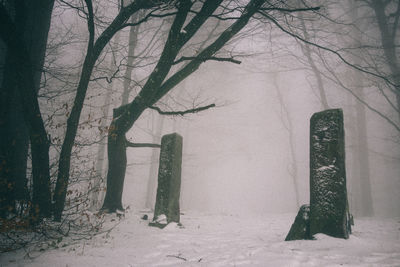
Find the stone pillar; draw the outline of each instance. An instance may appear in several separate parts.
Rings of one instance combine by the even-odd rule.
[[[149,225],[162,227],[171,222],[175,222],[179,223],[180,219],[180,210],[179,201],[180,197],[181,175],[182,151],[182,137],[176,133],[164,135],[161,140],[161,146],[158,177],[158,183],[155,208],[153,222]],[[164,219],[164,221],[160,220]]]
[[[301,206],[296,217],[294,222],[291,227],[289,232],[285,239],[285,241],[298,240],[302,240],[313,239],[310,235],[310,219],[309,221],[310,206],[307,204]]]
[[[343,113],[341,109],[332,109],[316,113],[311,117],[310,126],[310,234],[323,233],[335,237],[344,238],[348,238],[350,232],[348,218],[348,208],[346,182],[344,139]]]

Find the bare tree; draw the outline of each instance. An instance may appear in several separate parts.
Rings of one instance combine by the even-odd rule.
[[[86,8],[86,12],[89,35],[88,45],[85,58],[82,69],[72,109],[67,121],[67,127],[65,136],[60,155],[57,182],[54,194],[54,214],[55,220],[61,220],[62,212],[64,208],[70,171],[71,153],[77,132],[80,117],[83,106],[91,75],[97,60],[104,48],[119,29],[129,26],[136,26],[125,23],[132,15],[141,10],[152,10],[146,18],[141,21],[142,22],[151,17],[152,13],[161,8],[164,8],[163,4],[169,1],[148,1],[142,0],[134,1],[126,6],[122,6],[118,13],[112,21],[99,36],[96,40],[95,37],[95,17],[92,0],[85,0]]]
[[[153,106],[157,102],[180,82],[196,70],[205,61],[213,59],[216,60],[230,60],[215,58],[215,53],[219,50],[237,33],[244,27],[252,16],[261,8],[265,1],[261,1],[253,0],[248,3],[239,18],[235,19],[235,22],[218,36],[215,41],[194,56],[177,58],[180,51],[184,46],[213,14],[219,7],[222,1],[205,1],[199,11],[195,11],[195,14],[186,25],[185,23],[193,5],[192,1],[181,1],[177,7],[177,13],[170,29],[168,38],[166,42],[159,60],[142,89],[132,102],[119,108],[114,110],[113,120],[109,128],[108,147],[109,168],[107,176],[107,191],[104,203],[102,209],[108,212],[114,212],[117,210],[123,210],[122,203],[122,197],[123,185],[126,167],[126,143],[125,135],[135,122],[146,109]],[[172,67],[179,62],[189,62],[180,69],[171,74]]]

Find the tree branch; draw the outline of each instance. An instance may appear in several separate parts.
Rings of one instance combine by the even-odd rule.
[[[266,11],[277,11],[291,13],[297,12],[310,11],[316,11],[320,10],[320,7],[316,7],[300,8],[293,9],[283,8],[274,7],[272,8],[262,8],[259,10]]]
[[[180,256],[180,254],[178,255],[166,255],[166,257],[172,257],[185,261],[187,261],[187,259]]]
[[[327,65],[325,61],[322,61],[322,62],[324,66],[333,77],[333,78],[328,76],[321,73],[326,78],[333,82],[341,87],[353,96],[358,101],[364,105],[370,110],[385,120],[390,124],[398,131],[400,132],[400,127],[396,122],[392,120],[387,116],[375,108],[370,105],[364,100],[359,96],[356,94],[349,88],[344,84],[342,82],[340,79],[332,69]]]
[[[162,14],[152,14],[158,10],[156,9],[154,10],[153,10],[148,14],[144,17],[138,21],[137,22],[125,23],[118,28],[118,31],[126,27],[134,27],[139,25],[145,22],[150,18],[153,17],[158,18],[162,18],[170,16],[173,16],[177,14],[177,12],[173,12]]]
[[[141,91],[137,97],[139,97],[144,101],[146,106],[152,105],[154,103],[147,103],[150,98],[151,100],[155,92],[156,88],[159,88],[162,82],[168,74],[177,55],[182,47],[179,43],[182,34],[181,31],[182,28],[185,23],[188,13],[193,3],[189,0],[181,1],[180,0],[177,14],[174,19],[170,28],[169,33],[162,52],[157,64],[149,76],[146,83]]]
[[[247,24],[250,19],[261,7],[265,2],[262,0],[251,0],[247,5],[240,18],[236,21],[223,32],[220,35],[216,40],[199,53],[198,58],[208,58],[213,56],[220,49]],[[198,69],[202,62],[200,61],[192,60],[185,66],[170,77],[162,84],[158,91],[156,96],[152,99],[153,103],[154,103],[163,97],[166,93],[183,80]]]
[[[85,16],[81,16],[79,13],[82,12],[86,17],[86,19],[88,15],[87,13],[84,9],[84,7],[81,7],[75,6],[71,4],[64,0],[59,0],[59,2],[65,5],[70,8],[75,9],[78,11],[78,17],[79,16],[83,18]]]
[[[120,64],[115,71],[110,77],[104,76],[96,77],[89,80],[91,81],[102,80],[104,79],[110,84],[114,78],[122,78],[117,76],[117,75],[120,71]]]
[[[342,62],[351,67],[363,73],[365,73],[375,77],[383,80],[392,86],[396,87],[396,84],[388,79],[388,78],[379,74],[364,69],[360,66],[353,64],[344,58],[344,56],[337,51],[334,50],[312,42],[306,40],[302,37],[286,29],[274,18],[265,13],[266,12],[259,11],[258,13],[260,14],[269,20],[274,24],[282,31],[286,33],[294,38],[299,40],[307,44],[325,51],[327,51],[337,56]],[[397,94],[399,93],[393,90],[391,91]]]
[[[126,146],[129,147],[143,148],[143,147],[160,148],[161,146],[160,144],[146,143],[134,143],[127,140],[126,141]]]
[[[93,11],[92,0],[85,0],[85,2],[87,6],[88,12],[87,19],[89,35],[88,47],[88,51],[92,51],[90,50],[93,49],[94,43],[95,30],[94,21],[94,16]]]
[[[184,61],[191,60],[199,60],[203,62],[210,60],[225,62],[231,62],[237,64],[241,64],[241,61],[237,60],[233,59],[235,58],[231,58],[213,57],[214,56],[201,58],[199,57],[187,57],[183,56],[177,60],[172,64],[174,65],[180,63]]]
[[[208,109],[216,106],[215,104],[211,104],[209,105],[197,108],[195,108],[183,111],[163,111],[158,107],[154,106],[150,106],[149,108],[157,111],[159,114],[164,115],[170,115],[174,116],[178,115],[182,116],[186,114],[193,113],[197,113],[201,111],[206,110]]]

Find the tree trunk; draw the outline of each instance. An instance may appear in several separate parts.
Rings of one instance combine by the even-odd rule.
[[[126,151],[125,138],[125,133],[114,131],[110,131],[111,135],[109,135],[108,142],[108,148],[109,168],[107,176],[107,191],[102,209],[107,210],[107,212],[114,212],[117,210],[123,210],[122,203],[122,198],[123,186],[125,175],[127,159]],[[113,123],[110,125],[113,126]]]
[[[26,173],[27,155],[29,143],[29,135],[23,115],[20,94],[16,82],[17,82],[16,75],[17,67],[10,53],[5,58],[2,88],[2,117],[0,120],[1,141],[0,156],[1,167],[0,170],[0,217],[6,217],[9,212],[15,212],[16,201],[24,199],[29,201],[29,195],[26,186],[27,182],[26,177]]]
[[[60,221],[65,202],[69,178],[71,154],[78,128],[79,120],[91,75],[95,62],[93,55],[89,51],[84,62],[80,81],[78,85],[77,92],[72,110],[67,122],[67,129],[60,155],[57,180],[54,196],[54,218],[56,221]]]
[[[96,176],[93,182],[93,190],[90,198],[91,204],[91,208],[94,210],[98,210],[103,200],[104,192],[101,188],[103,181],[104,167],[104,163],[106,155],[106,143],[100,142],[98,148],[96,162]],[[102,115],[100,129],[105,129],[109,123],[107,119],[109,115],[111,98],[114,83],[110,82],[107,87],[107,91],[102,108],[101,107]],[[115,58],[113,54],[110,60],[109,73],[110,77],[112,74],[112,69],[115,64]],[[119,32],[117,32],[115,36],[115,43],[119,44]],[[101,139],[106,136],[107,132],[100,132]]]
[[[95,35],[95,27],[93,13],[93,7],[90,5],[92,1],[87,1],[88,5],[88,22],[89,38],[87,51],[83,65],[72,109],[69,117],[67,121],[67,128],[65,138],[61,149],[56,187],[54,194],[54,198],[55,202],[54,207],[54,218],[56,221],[60,221],[65,202],[69,178],[71,154],[77,132],[80,116],[93,69],[98,58],[104,48],[109,42],[115,34],[130,16],[140,10],[146,8],[150,8],[157,4],[149,1],[135,1],[125,7],[122,7],[118,14],[110,24],[100,35],[96,41],[94,41]]]
[[[196,55],[197,58],[191,61],[175,73],[165,80],[171,69],[179,52],[182,48],[213,13],[218,7],[221,1],[206,1],[200,12],[193,17],[191,21],[186,24],[185,29],[183,29],[188,14],[193,3],[190,1],[182,1],[178,8],[177,13],[170,29],[168,37],[160,57],[156,65],[143,88],[131,103],[114,110],[113,119],[109,131],[108,155],[109,157],[109,170],[107,176],[107,191],[105,200],[102,209],[109,212],[122,208],[121,202],[124,176],[125,176],[126,162],[118,163],[116,157],[124,154],[125,147],[122,143],[125,138],[125,134],[133,125],[145,109],[152,106],[183,80],[198,69],[201,64],[217,52],[248,23],[249,19],[257,12],[264,2],[261,0],[253,0],[247,5],[240,18],[237,20],[218,37],[215,41],[202,51]]]
[[[4,6],[0,7],[1,19],[0,35],[6,44],[8,61],[6,69],[14,69],[16,73],[9,77],[6,74],[2,83],[7,85],[8,89],[4,87],[4,90],[18,90],[25,122],[28,126],[31,144],[32,157],[33,187],[33,217],[50,216],[50,197],[49,156],[48,157],[49,144],[41,115],[37,98],[44,59],[54,0],[43,0],[34,2],[30,1],[11,3],[12,8],[9,14]],[[17,159],[22,160],[18,163],[16,162],[12,163],[17,166],[23,176],[22,172],[26,173],[26,146],[21,145],[14,151]],[[26,177],[20,177],[18,180],[19,187],[23,188],[26,181]],[[20,135],[22,144],[27,142],[26,135]],[[11,13],[15,14],[15,19],[13,23],[12,17]],[[18,125],[16,130],[21,131]],[[12,2],[8,0],[8,5]]]
[[[126,140],[125,133],[129,130],[146,108],[135,100],[130,107],[130,111],[124,112],[118,109],[114,109],[113,120],[109,128],[108,139],[108,158],[107,189],[105,199],[101,209],[109,213],[118,210],[123,210],[122,201],[122,195],[127,161],[126,150]],[[129,106],[123,106],[122,109],[127,109]]]
[[[29,193],[27,186],[27,179],[26,175],[27,167],[27,160],[29,145],[29,134],[23,114],[23,109],[21,104],[19,92],[15,90],[10,100],[9,113],[7,114],[9,123],[7,127],[9,133],[7,137],[12,138],[8,142],[8,148],[9,158],[8,158],[10,165],[9,176],[14,184],[14,197],[16,201],[28,202],[30,200]]]
[[[107,193],[104,203],[110,203],[109,207],[105,208],[103,205],[103,209],[107,209],[113,212],[118,209],[121,210],[123,209],[122,204],[122,192],[123,184],[126,168],[126,158],[125,133],[123,133],[113,140],[110,147],[110,134],[108,140],[108,155],[112,154],[116,158],[109,159],[109,164],[116,165],[122,164],[122,166],[118,166],[110,171],[115,172],[109,175],[117,177],[112,183],[111,180],[107,179],[107,188],[113,192],[111,195]],[[130,27],[129,36],[128,50],[127,63],[127,68],[124,77],[122,99],[121,105],[126,105],[129,101],[129,94],[131,91],[130,87],[133,68],[134,52],[136,47],[137,37],[139,29],[139,26],[135,27]],[[131,16],[131,23],[137,22],[136,16]],[[110,127],[115,128],[112,123]],[[124,174],[122,176],[121,173],[123,170]],[[120,184],[122,179],[122,185]]]

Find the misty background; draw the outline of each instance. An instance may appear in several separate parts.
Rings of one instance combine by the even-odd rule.
[[[301,204],[309,203],[309,120],[312,114],[324,109],[315,75],[305,57],[304,44],[269,24],[265,25],[253,21],[224,49],[223,53],[237,55],[241,65],[221,62],[207,62],[164,97],[158,106],[171,110],[184,110],[193,106],[214,103],[218,106],[199,113],[182,116],[163,116],[152,110],[147,110],[127,135],[128,140],[136,142],[159,143],[162,135],[175,132],[183,136],[184,150],[182,170],[181,209],[234,214],[245,213],[249,214],[295,212]],[[366,122],[365,136],[367,141],[367,166],[359,166],[360,149],[358,142],[356,106],[361,104],[354,96],[332,80],[328,70],[323,64],[330,64],[350,89],[357,92],[354,84],[358,81],[366,84],[363,88],[363,100],[397,122],[398,118],[369,78],[340,62],[334,55],[327,52],[323,63],[314,55],[319,70],[327,76],[322,78],[329,108],[342,108],[344,112],[347,182],[350,211],[357,216],[362,216],[362,185],[369,182],[361,179],[360,169],[368,169],[374,216],[400,216],[400,164],[399,133],[381,117],[369,109],[364,107]],[[159,152],[158,148],[127,148],[128,160],[123,197],[123,205],[136,209],[154,209]],[[114,79],[111,84],[101,80],[91,83],[82,118],[100,117],[102,108],[108,109],[107,120],[111,119],[112,110],[122,102],[124,79]],[[351,26],[348,31],[339,32],[337,24],[310,20],[309,25],[313,41],[330,46],[352,46]],[[123,65],[127,61],[129,30],[124,30],[114,38],[103,58],[99,69],[109,77],[118,65]],[[51,34],[61,34],[55,30],[62,25],[64,31],[72,25],[77,32],[75,38],[86,38],[85,25],[73,11],[64,12],[53,18]],[[139,90],[141,81],[152,67],[143,59],[134,65],[131,78],[131,97]],[[57,60],[74,64],[81,56],[84,49],[79,42],[67,45],[57,56]],[[333,1],[328,6],[331,17],[343,19],[349,13],[349,8]],[[166,20],[139,27],[137,40],[148,40],[159,23],[172,23]],[[135,53],[141,56],[146,53],[157,58],[157,40],[150,50],[145,41],[136,43]],[[360,33],[361,38],[372,35],[379,36],[376,27]],[[97,157],[96,165],[100,159],[97,145],[92,145],[87,153]],[[349,54],[356,61],[365,57],[361,49],[356,55]],[[366,30],[368,22],[360,20],[358,28]],[[105,178],[107,167],[104,159],[101,174]],[[365,9],[354,7],[360,14]],[[87,138],[93,138],[93,132],[89,132]],[[324,30],[333,32],[327,37]],[[216,27],[213,21],[208,27]],[[108,95],[104,90],[113,90]]]
[[[182,179],[181,208],[185,210],[196,210],[232,214],[280,213],[297,211],[299,204],[309,203],[309,120],[312,114],[321,110],[321,104],[315,91],[310,86],[306,79],[311,76],[304,71],[277,71],[266,68],[264,73],[251,73],[252,59],[248,59],[238,67],[225,64],[207,64],[197,73],[189,78],[185,83],[192,90],[200,90],[201,94],[220,103],[218,107],[198,114],[164,119],[161,135],[176,132],[183,136],[184,144]],[[367,112],[370,173],[374,211],[377,216],[397,216],[400,212],[398,205],[400,198],[398,193],[400,189],[398,146],[388,139],[388,135],[396,133],[372,113]],[[140,210],[146,207],[146,199],[148,179],[156,179],[157,171],[149,178],[149,168],[151,161],[151,149],[145,148],[137,149],[131,148],[129,152],[129,160],[123,198],[125,204]],[[328,88],[333,108],[342,108],[344,112],[345,130],[347,185],[350,209],[356,216],[360,190],[357,170],[353,169],[355,143],[352,143],[352,128],[356,123],[352,114],[352,105],[348,103],[349,96],[338,88]],[[278,99],[276,85],[278,86],[292,122],[295,152],[295,163],[291,157],[289,135],[281,104]],[[152,139],[147,132],[148,121],[144,118],[138,127],[130,133],[131,138],[138,141],[146,142]],[[296,190],[291,173],[293,163],[297,165],[298,203],[296,199]],[[150,118],[158,117],[158,114],[148,114]],[[146,208],[155,207],[153,203]],[[276,86],[273,81],[275,74]]]
[[[160,100],[156,106],[163,110],[178,111],[213,104],[217,106],[195,114],[169,116],[161,115],[155,110],[147,109],[126,136],[129,141],[139,143],[159,143],[163,135],[177,131],[183,138],[181,209],[224,214],[256,214],[296,212],[301,205],[309,202],[309,120],[312,114],[328,108],[341,108],[344,112],[347,183],[350,212],[357,216],[400,216],[400,164],[399,113],[395,103],[396,95],[387,83],[367,71],[390,77],[382,52],[379,28],[373,18],[373,11],[361,1],[318,1],[323,8],[317,12],[300,12],[292,16],[277,14],[276,18],[284,27],[284,32],[271,21],[259,15],[219,52],[220,56],[230,57],[242,63],[208,61]],[[173,18],[168,16],[162,19],[154,18],[136,27],[127,27],[118,32],[100,55],[91,78],[72,155],[69,190],[82,192],[95,185],[101,188],[100,192],[91,194],[93,210],[99,209],[102,203],[107,172],[107,134],[114,109],[133,100],[143,86],[158,60]],[[49,154],[53,164],[51,175],[56,176],[55,166],[65,132],[67,119],[70,113],[88,40],[87,23],[80,10],[71,8],[63,1],[56,1],[53,11],[39,99],[41,109],[52,144]],[[123,206],[136,210],[153,209],[156,194],[159,148],[131,148],[127,147],[128,158],[123,195]],[[223,20],[210,20],[181,51],[184,56],[212,42],[230,22]],[[96,12],[98,26],[102,30],[118,11],[116,1],[98,1]],[[130,21],[135,22],[145,15],[139,12]],[[346,64],[336,55],[337,50],[350,64]],[[395,0],[386,8],[395,10]],[[302,36],[302,41],[292,35]]]

